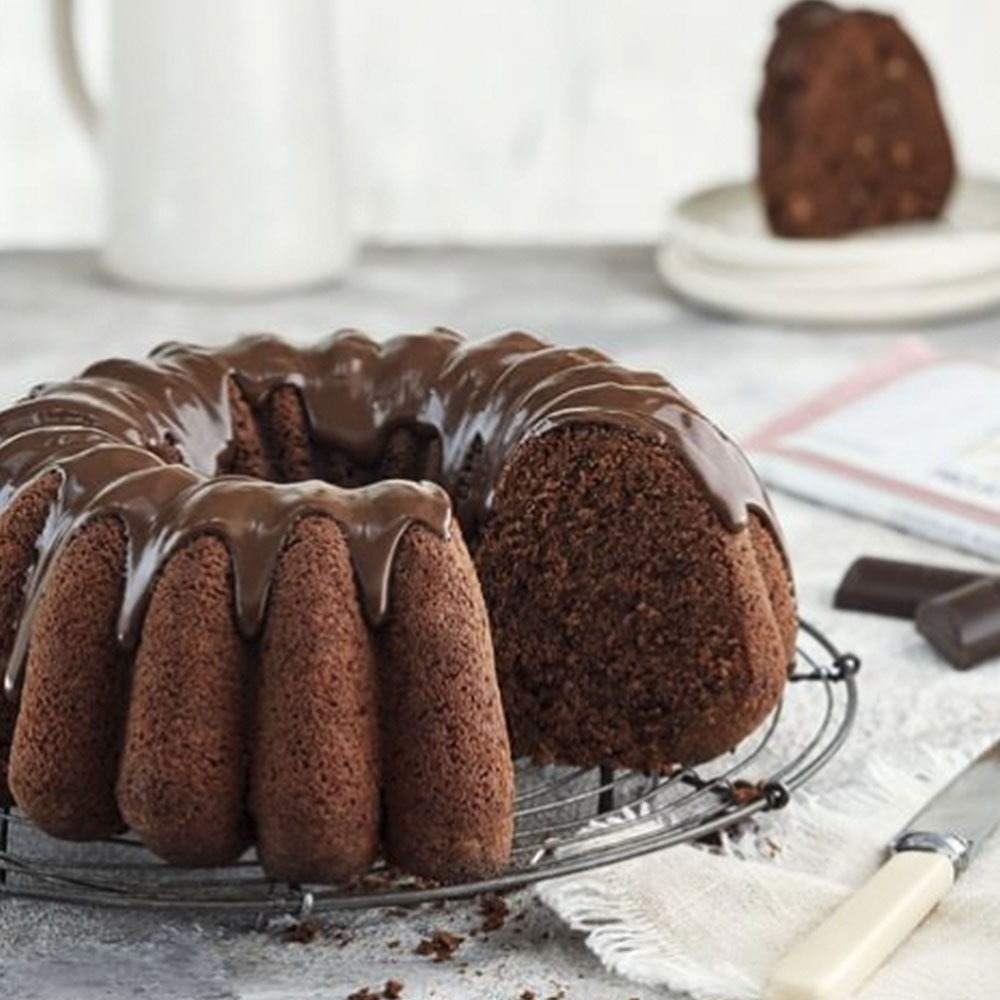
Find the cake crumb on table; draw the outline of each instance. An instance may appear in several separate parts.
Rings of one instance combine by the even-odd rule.
[[[376,993],[372,991],[367,987],[363,987],[348,996],[345,1000],[399,1000],[403,991],[403,984],[399,981],[390,979],[386,983],[381,993]]]
[[[759,781],[753,782],[739,779],[733,782],[730,792],[730,797],[733,803],[740,806],[749,804],[761,798],[764,793],[763,783]]]
[[[416,955],[431,956],[434,962],[450,961],[465,938],[436,928],[429,939],[424,939],[420,941],[415,950]]]
[[[281,936],[284,942],[288,943],[309,944],[319,935],[320,927],[318,921],[312,918],[307,918],[284,930]]]
[[[341,929],[336,932],[334,938],[339,948],[344,948],[353,942],[355,938],[353,932],[347,929]]]
[[[481,897],[479,907],[484,919],[480,928],[484,933],[498,930],[504,926],[509,909],[508,905],[504,899],[495,893],[490,893]]]

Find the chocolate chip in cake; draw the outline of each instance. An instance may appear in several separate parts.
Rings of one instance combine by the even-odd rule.
[[[814,207],[811,201],[803,195],[793,195],[789,200],[788,206],[789,214],[797,223],[806,223],[813,217],[814,211]]]
[[[909,74],[909,66],[905,59],[895,56],[886,61],[884,70],[886,78],[895,81],[903,80]]]
[[[906,168],[912,165],[913,161],[913,148],[911,144],[902,140],[898,140],[893,142],[890,148],[890,157],[894,165],[901,168]]]
[[[859,156],[865,158],[872,156],[875,152],[877,144],[875,138],[871,134],[865,133],[861,133],[855,137],[853,144],[854,152]]]
[[[900,217],[904,219],[913,218],[919,214],[920,206],[919,198],[913,193],[909,191],[904,191],[899,195],[898,202],[898,208]]]

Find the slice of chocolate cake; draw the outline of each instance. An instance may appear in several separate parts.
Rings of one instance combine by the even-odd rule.
[[[804,0],[787,9],[778,19],[777,34],[766,62],[764,87],[759,100],[759,181],[771,230],[781,236],[823,238],[890,223],[937,217],[941,213],[954,179],[955,170],[951,144],[930,71],[918,48],[894,17],[865,10],[845,11],[820,0]]]

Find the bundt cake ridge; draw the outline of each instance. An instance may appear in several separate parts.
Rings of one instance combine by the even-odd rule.
[[[439,329],[378,342],[346,330],[305,349],[259,334],[217,350],[168,342],[143,361],[98,361],[77,379],[43,386],[0,415],[0,550],[11,560],[0,576],[0,633],[8,636],[5,689],[12,702],[0,716],[0,756],[11,743],[10,785],[18,805],[49,833],[83,839],[107,835],[125,822],[160,856],[181,864],[224,864],[253,841],[269,875],[300,881],[341,880],[363,872],[378,850],[412,873],[443,880],[482,877],[502,869],[511,848],[514,792],[510,748],[538,759],[661,770],[728,750],[760,721],[777,700],[794,650],[795,606],[787,558],[763,487],[741,450],[663,377],[620,367],[597,350],[556,348],[520,331],[475,344]]]

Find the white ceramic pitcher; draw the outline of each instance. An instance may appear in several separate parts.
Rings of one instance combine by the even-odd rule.
[[[111,52],[110,93],[105,107],[96,110],[82,79],[72,31],[73,0],[52,0],[59,69],[71,104],[99,144],[105,167],[107,228],[102,261],[109,272],[126,281],[183,290],[218,292],[264,292],[317,283],[342,276],[351,256],[344,168],[331,59],[331,0],[110,0]]]

